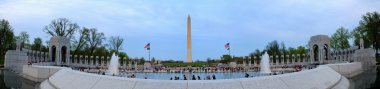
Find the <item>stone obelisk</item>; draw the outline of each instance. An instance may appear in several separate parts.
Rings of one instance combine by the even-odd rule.
[[[191,43],[192,45],[191,40],[191,20],[190,15],[188,15],[187,22],[187,61],[185,62],[192,62],[192,48]]]

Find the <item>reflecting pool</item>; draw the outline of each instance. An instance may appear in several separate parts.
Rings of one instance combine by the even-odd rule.
[[[200,76],[202,76],[201,78],[202,80],[206,79],[203,76],[210,76],[215,75],[216,79],[220,79],[239,78],[244,78],[245,76],[245,72],[234,72],[232,73],[134,73],[136,74],[136,78],[143,78],[147,77],[149,79],[155,79],[170,80],[171,77],[174,78],[174,76],[180,77],[180,79],[183,79],[183,75],[184,75],[188,78],[186,79],[191,79],[193,74],[195,77]],[[39,89],[39,86],[40,82],[35,82],[24,78],[13,72],[6,70],[0,69],[0,89]],[[380,66],[364,71],[363,73],[359,75],[349,79],[350,85],[350,89],[380,89],[380,76]],[[248,73],[250,77],[259,76],[260,76],[258,72],[246,72]]]

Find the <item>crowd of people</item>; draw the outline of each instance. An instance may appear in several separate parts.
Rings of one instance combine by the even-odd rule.
[[[135,70],[131,69],[125,69],[119,68],[120,74],[114,75],[116,74],[110,74],[113,76],[122,76],[130,78],[136,78],[136,74],[134,73],[147,73],[151,72],[156,73],[156,72],[161,73],[215,73],[222,72],[220,73],[227,72],[243,72],[242,75],[246,78],[257,76],[257,75],[256,75],[252,76],[246,72],[260,71],[260,68],[253,67],[247,68],[249,69],[242,67],[169,67],[171,68],[165,67],[153,67],[149,69],[147,68],[142,68]],[[296,65],[292,66],[282,66],[274,67],[274,69],[272,69],[272,73],[264,75],[258,75],[258,76],[274,75],[287,73],[300,71],[304,69],[312,69],[317,67],[319,65]],[[178,76],[170,77],[170,80],[216,80],[216,76],[214,75],[207,75],[198,76],[194,75],[190,76],[183,75],[182,77],[177,75]],[[76,67],[72,69],[78,70],[83,72],[94,73],[101,75],[106,75],[107,68],[103,68],[95,67],[97,68],[85,67]],[[146,76],[142,78],[144,79],[148,79],[148,77]],[[275,69],[279,69],[280,70],[275,70]],[[140,72],[138,71],[137,70],[140,70]],[[147,71],[150,70],[152,71]]]

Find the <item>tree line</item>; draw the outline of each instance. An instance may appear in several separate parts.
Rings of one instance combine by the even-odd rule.
[[[376,12],[368,12],[364,15],[363,15],[361,20],[359,21],[359,25],[350,32],[349,29],[342,27],[338,28],[334,34],[331,37],[330,43],[333,50],[338,50],[350,48],[351,46],[349,43],[349,39],[353,38],[353,46],[359,46],[360,44],[360,39],[363,39],[365,49],[366,48],[372,48],[374,49],[376,54],[377,54],[376,57],[377,59],[379,57],[378,53],[380,46],[380,15],[379,13],[375,11]]]
[[[359,25],[351,31],[349,31],[349,29],[342,27],[338,28],[334,34],[330,36],[330,43],[332,50],[329,51],[346,49],[351,47],[349,41],[352,37],[353,41],[353,46],[359,46],[360,44],[360,39],[363,39],[365,48],[371,48],[375,49],[376,57],[377,58],[379,58],[380,42],[380,15],[379,13],[375,11],[376,12],[368,12],[361,17],[363,18],[359,21]],[[276,40],[273,41],[268,43],[264,50],[261,50],[257,49],[252,52],[247,56],[240,57],[236,57],[228,55],[222,55],[221,58],[220,62],[224,63],[228,63],[232,61],[234,61],[240,63],[245,60],[252,60],[253,57],[258,57],[262,55],[266,52],[270,55],[295,54],[303,54],[307,53],[309,49],[303,46],[299,46],[295,48],[291,47],[287,48],[283,42],[282,41],[280,45]],[[212,60],[208,60],[208,61],[213,62]]]
[[[103,32],[101,32],[96,28],[81,27],[76,23],[73,22],[66,18],[59,18],[51,21],[51,23],[43,27],[42,31],[51,36],[59,36],[69,38],[71,42],[71,54],[78,55],[104,56],[109,56],[113,53],[116,53],[120,57],[129,59],[128,55],[124,52],[120,52],[123,48],[122,46],[124,42],[123,38],[119,36],[110,36],[107,40]],[[7,50],[14,50],[15,46],[16,40],[21,40],[24,48],[30,49],[38,51],[42,51],[47,52],[48,48],[49,40],[44,44],[40,37],[35,37],[33,43],[29,42],[29,34],[24,31],[20,32],[19,35],[14,35],[13,29],[7,20],[1,18],[0,23],[0,59],[3,64],[4,57]],[[138,58],[139,60],[142,58]]]

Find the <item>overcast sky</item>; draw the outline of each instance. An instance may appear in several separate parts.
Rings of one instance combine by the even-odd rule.
[[[122,51],[127,53],[131,57],[148,57],[148,51],[142,47],[147,43],[151,42],[151,56],[157,59],[163,59],[186,60],[186,24],[187,16],[191,15],[192,22],[193,60],[211,58],[220,58],[221,55],[229,53],[223,46],[230,41],[231,49],[231,54],[237,56],[244,56],[257,49],[263,49],[267,43],[274,40],[285,42],[287,47],[306,46],[310,36],[322,34],[329,35],[333,34],[337,28],[342,26],[351,30],[357,26],[361,16],[367,12],[380,11],[380,0],[238,0],[138,0],[125,0],[121,1],[113,0],[0,0],[0,19],[5,19],[9,21],[17,35],[22,31],[27,31],[30,35],[31,43],[35,37],[40,37],[45,41],[51,37],[42,31],[43,27],[49,24],[53,19],[60,18],[67,18],[76,23],[82,27],[95,28],[104,33],[107,38],[111,36],[120,36],[125,39]]]

